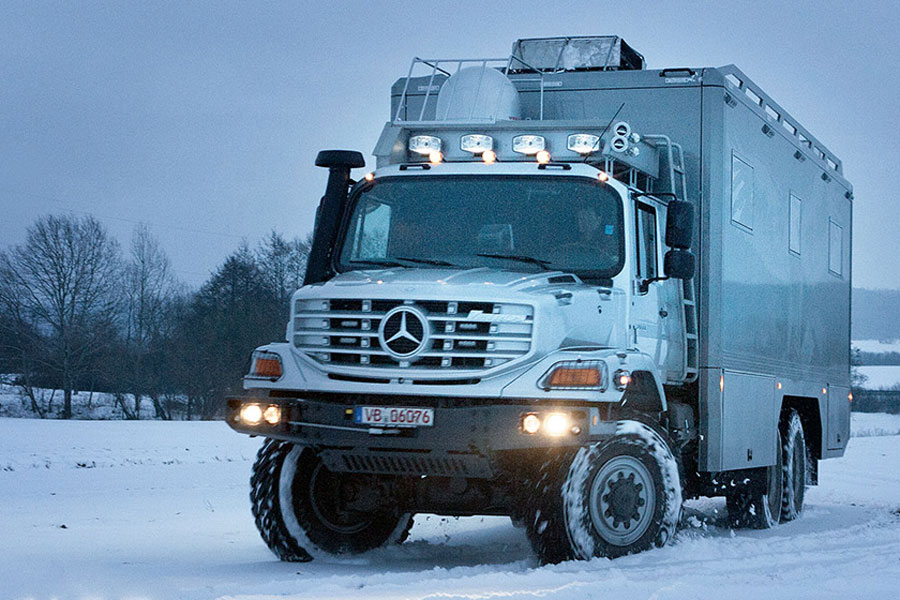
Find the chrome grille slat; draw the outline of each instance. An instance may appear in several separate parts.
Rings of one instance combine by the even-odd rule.
[[[349,369],[365,368],[385,372],[395,369],[399,376],[411,372],[446,373],[448,377],[456,377],[463,371],[470,373],[488,370],[523,357],[531,351],[534,308],[526,304],[495,302],[380,299],[341,299],[337,300],[298,300],[293,317],[293,346],[315,361]],[[426,348],[408,360],[399,359],[384,350],[379,341],[379,327],[391,308],[400,305],[415,306],[426,320],[430,339]],[[325,310],[333,305],[336,310]]]

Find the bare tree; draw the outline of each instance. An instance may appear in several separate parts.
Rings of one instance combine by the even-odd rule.
[[[140,418],[142,397],[147,396],[152,400],[158,418],[168,418],[167,412],[160,401],[161,385],[153,354],[166,334],[168,323],[166,312],[176,293],[177,284],[172,274],[169,259],[145,225],[140,225],[133,231],[130,258],[124,269],[125,307],[124,340],[131,363],[119,378],[125,381],[133,397],[133,410],[129,410],[121,401],[123,410],[128,417]]]
[[[111,325],[117,317],[120,261],[120,248],[94,217],[45,216],[37,220],[28,230],[25,242],[0,254],[0,301],[7,313],[12,315],[22,336],[19,349],[33,357],[34,353],[29,343],[44,350],[36,359],[58,378],[63,392],[63,418],[72,418],[72,390],[91,368],[94,360],[110,342]]]

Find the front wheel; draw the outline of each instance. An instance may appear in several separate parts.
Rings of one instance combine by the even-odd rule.
[[[377,484],[372,476],[330,472],[312,450],[275,440],[266,440],[258,453],[251,477],[251,494],[252,510],[262,538],[275,555],[286,561],[307,561],[318,555],[356,554],[388,544],[403,542],[412,526],[412,517],[393,508],[378,496]]]
[[[555,471],[562,477],[561,485],[553,485],[554,469],[547,469],[545,484],[538,489],[541,497],[540,510],[535,511],[529,523],[529,537],[535,550],[543,562],[558,562],[569,558],[588,559],[596,556],[617,557],[664,545],[672,538],[680,517],[682,506],[681,482],[678,463],[669,445],[662,435],[646,424],[635,421],[618,421],[616,435],[608,440],[579,449],[566,470]]]
[[[682,492],[678,463],[667,441],[652,427],[637,421],[619,421],[615,438],[580,450],[571,464],[563,491],[565,524],[574,555],[585,560],[595,556],[616,557],[665,545],[674,535],[682,511]]]

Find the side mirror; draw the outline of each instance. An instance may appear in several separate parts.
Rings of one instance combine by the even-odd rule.
[[[689,250],[677,249],[667,251],[664,257],[664,272],[666,277],[686,280],[690,279],[694,276],[695,268],[695,257]]]
[[[667,204],[667,211],[665,241],[666,245],[672,248],[688,249],[692,246],[692,241],[694,214],[694,207],[692,203],[687,201],[674,199]]]

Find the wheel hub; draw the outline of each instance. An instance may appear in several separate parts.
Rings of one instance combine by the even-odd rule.
[[[592,523],[598,534],[609,542],[618,545],[628,545],[641,537],[650,525],[655,506],[654,489],[650,472],[642,462],[632,456],[619,456],[610,460],[599,470],[592,483],[590,509]]]

